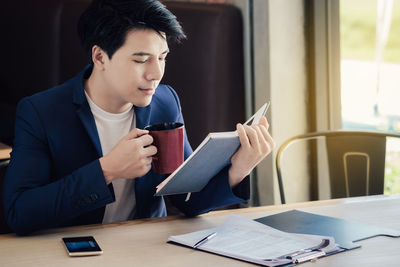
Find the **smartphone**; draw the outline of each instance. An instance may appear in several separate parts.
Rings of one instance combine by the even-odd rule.
[[[66,248],[69,255],[70,256],[84,256],[99,255],[103,253],[103,252],[96,241],[93,236],[83,236],[81,237],[68,237],[62,238],[62,240]]]

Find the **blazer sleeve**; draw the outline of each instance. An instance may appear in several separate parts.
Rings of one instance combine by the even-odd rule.
[[[29,98],[24,98],[18,105],[16,118],[15,137],[12,153],[3,188],[3,198],[5,214],[9,225],[17,234],[22,235],[40,229],[60,226],[67,221],[86,212],[102,207],[115,200],[107,185],[98,159],[83,166],[62,178],[56,180],[52,175],[52,160],[50,154],[45,131],[39,116]]]
[[[195,216],[212,210],[219,207],[241,203],[247,201],[250,196],[250,181],[248,176],[240,183],[232,189],[229,184],[229,179],[228,172],[230,165],[229,165],[224,168],[214,177],[210,181],[200,192],[192,193],[189,200],[185,202],[187,194],[173,195],[169,196],[171,203],[187,216]],[[177,121],[184,123],[184,122],[179,99],[175,91],[169,87],[174,96],[179,112]],[[185,159],[188,158],[193,151],[190,144],[185,131],[184,149]]]

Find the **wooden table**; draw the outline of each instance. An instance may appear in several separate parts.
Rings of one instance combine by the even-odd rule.
[[[167,238],[171,235],[176,235],[220,225],[231,212],[251,218],[256,218],[294,209],[356,221],[400,230],[400,194],[391,196],[376,196],[342,199],[242,209],[213,212],[194,218],[171,217],[133,221],[116,224],[83,226],[58,229],[43,232],[27,237],[18,237],[12,234],[0,235],[0,266],[116,266],[191,266],[255,266],[248,263],[208,253],[166,243]],[[380,237],[375,237],[360,242],[361,248],[319,259],[315,262],[300,265],[302,266],[400,266],[400,238]],[[61,237],[93,235],[97,240],[104,252],[101,256],[74,258],[68,256],[61,242]]]
[[[2,143],[0,143],[0,160],[7,159],[11,158],[10,157],[11,147],[8,146]]]

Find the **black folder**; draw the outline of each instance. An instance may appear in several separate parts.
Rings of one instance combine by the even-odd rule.
[[[400,237],[400,231],[351,221],[327,216],[318,215],[297,210],[293,210],[281,213],[256,219],[259,222],[283,231],[294,233],[311,234],[327,236],[333,236],[337,244],[344,249],[353,249],[361,246],[352,242],[354,242],[381,235],[393,237]]]

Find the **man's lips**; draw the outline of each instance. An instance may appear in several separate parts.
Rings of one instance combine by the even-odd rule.
[[[154,88],[139,88],[140,91],[148,95],[150,95],[154,94],[155,90]]]

